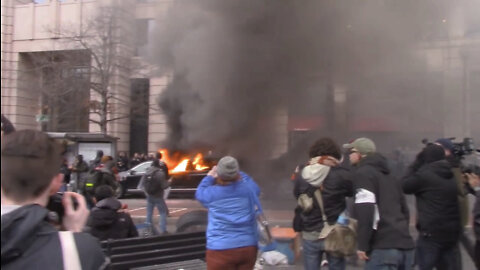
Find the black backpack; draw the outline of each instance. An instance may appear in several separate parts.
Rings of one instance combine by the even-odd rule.
[[[159,191],[164,190],[167,186],[168,188],[168,182],[166,186],[165,182],[167,182],[165,178],[165,174],[159,169],[155,169],[157,170],[147,171],[147,172],[144,176],[144,184],[143,182],[144,188],[146,193],[150,195],[154,195],[158,193]]]
[[[103,178],[103,172],[102,172],[99,170],[91,170],[88,174],[88,175],[85,182],[85,191],[89,193],[93,193],[96,187],[97,187],[100,185]]]

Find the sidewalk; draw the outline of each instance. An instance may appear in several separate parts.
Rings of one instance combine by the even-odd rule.
[[[291,214],[286,211],[274,210],[266,210],[266,215],[269,219],[270,227],[291,227]],[[258,269],[268,270],[283,269],[294,270],[304,269],[303,264],[303,260],[300,249],[300,257],[296,259],[294,265],[281,265],[273,266],[265,265],[261,268],[255,268]],[[176,214],[175,209],[171,209],[174,213],[169,217],[167,219],[167,231],[171,233],[176,233],[176,224],[181,214]],[[140,224],[145,222],[145,216],[133,215],[132,216],[135,224]],[[359,269],[363,269],[363,262],[361,266],[357,266],[350,264],[347,265],[347,269],[351,269],[355,270]],[[158,215],[154,215],[154,223],[158,228]],[[325,266],[320,269],[329,269]],[[188,209],[191,210],[197,210],[195,209]],[[187,268],[184,269],[187,270]]]
[[[291,227],[294,213],[293,208],[289,211],[290,205],[296,205],[290,202],[288,198],[286,198],[280,202],[268,200],[261,200],[265,210],[265,214],[271,226],[286,227]],[[169,204],[171,216],[167,218],[167,231],[171,233],[176,233],[176,224],[180,216],[190,211],[201,209],[203,209],[196,201],[183,201],[181,204],[176,201],[166,201]],[[133,207],[131,214],[134,221],[137,224],[145,222],[146,211],[145,207],[144,200],[138,200],[142,203],[132,203]],[[266,266],[262,269],[270,270],[271,269],[303,269],[303,260],[301,256],[295,261],[295,265],[283,266]],[[461,251],[463,269],[476,269],[471,259],[462,246]],[[351,269],[355,270],[359,269],[363,269],[363,262],[359,261],[357,265],[347,264],[347,269]],[[417,232],[412,223],[411,226],[410,231],[415,240],[417,236]],[[471,227],[467,229],[467,233],[470,239],[473,239],[473,233]],[[158,215],[154,215],[154,224],[158,225]],[[320,269],[328,269],[328,267],[323,267]]]

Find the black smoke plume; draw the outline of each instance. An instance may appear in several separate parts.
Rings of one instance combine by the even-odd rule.
[[[407,120],[391,124],[407,128],[412,125],[407,119],[415,119],[419,126],[428,121],[435,121],[436,110],[424,115],[423,101],[411,98],[423,91],[435,91],[435,80],[425,75],[426,63],[418,54],[419,45],[427,40],[448,37],[448,31],[444,18],[450,19],[449,12],[456,4],[450,1],[374,1],[262,0],[176,0],[159,21],[153,49],[154,60],[164,72],[173,74],[173,79],[158,102],[167,116],[170,132],[167,144],[170,148],[187,149],[195,145],[210,145],[221,151],[243,157],[267,158],[278,145],[286,142],[286,135],[278,141],[278,130],[287,130],[286,121],[279,115],[322,116],[327,121],[320,133],[334,136],[340,141],[351,137],[347,127],[340,125],[334,112],[335,97],[331,90],[339,85],[347,89],[347,103],[344,113],[350,121],[363,117],[393,116],[403,114]]]

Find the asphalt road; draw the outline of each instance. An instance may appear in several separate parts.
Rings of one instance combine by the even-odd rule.
[[[291,227],[291,222],[293,218],[293,209],[295,205],[295,200],[288,198],[282,196],[282,198],[265,198],[261,201],[267,218],[272,226],[287,227]],[[181,215],[193,210],[204,209],[200,203],[192,199],[168,199],[167,204],[170,211],[170,215],[167,219],[167,230],[171,233],[176,232],[176,222]],[[120,201],[127,204],[131,214],[136,224],[145,222],[146,212],[146,200],[142,192],[126,195],[128,196]],[[463,270],[474,270],[475,268],[472,261],[463,248],[461,248],[462,254]],[[266,267],[263,269],[303,269],[301,258],[296,261],[295,265],[283,267]],[[347,265],[347,269],[363,269],[363,262],[359,262],[355,265],[351,262],[355,261],[350,259],[350,263]],[[154,220],[155,224],[158,224],[158,213],[155,211]],[[412,225],[411,230],[412,236],[416,237],[416,231]],[[326,267],[322,267],[322,269],[329,269]],[[469,233],[471,237],[471,228]]]

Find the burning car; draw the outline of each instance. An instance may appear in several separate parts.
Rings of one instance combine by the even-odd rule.
[[[202,154],[198,153],[191,158],[190,155],[175,153],[171,156],[168,155],[168,151],[162,148],[160,151],[163,157],[162,159],[168,166],[171,179],[169,198],[179,197],[184,198],[193,198],[198,185],[208,172],[215,162],[204,158]],[[138,191],[137,187],[140,180],[147,170],[151,165],[152,161],[147,161],[137,165],[129,170],[119,173],[120,182],[119,189],[117,192],[117,196],[121,198],[131,191]]]

